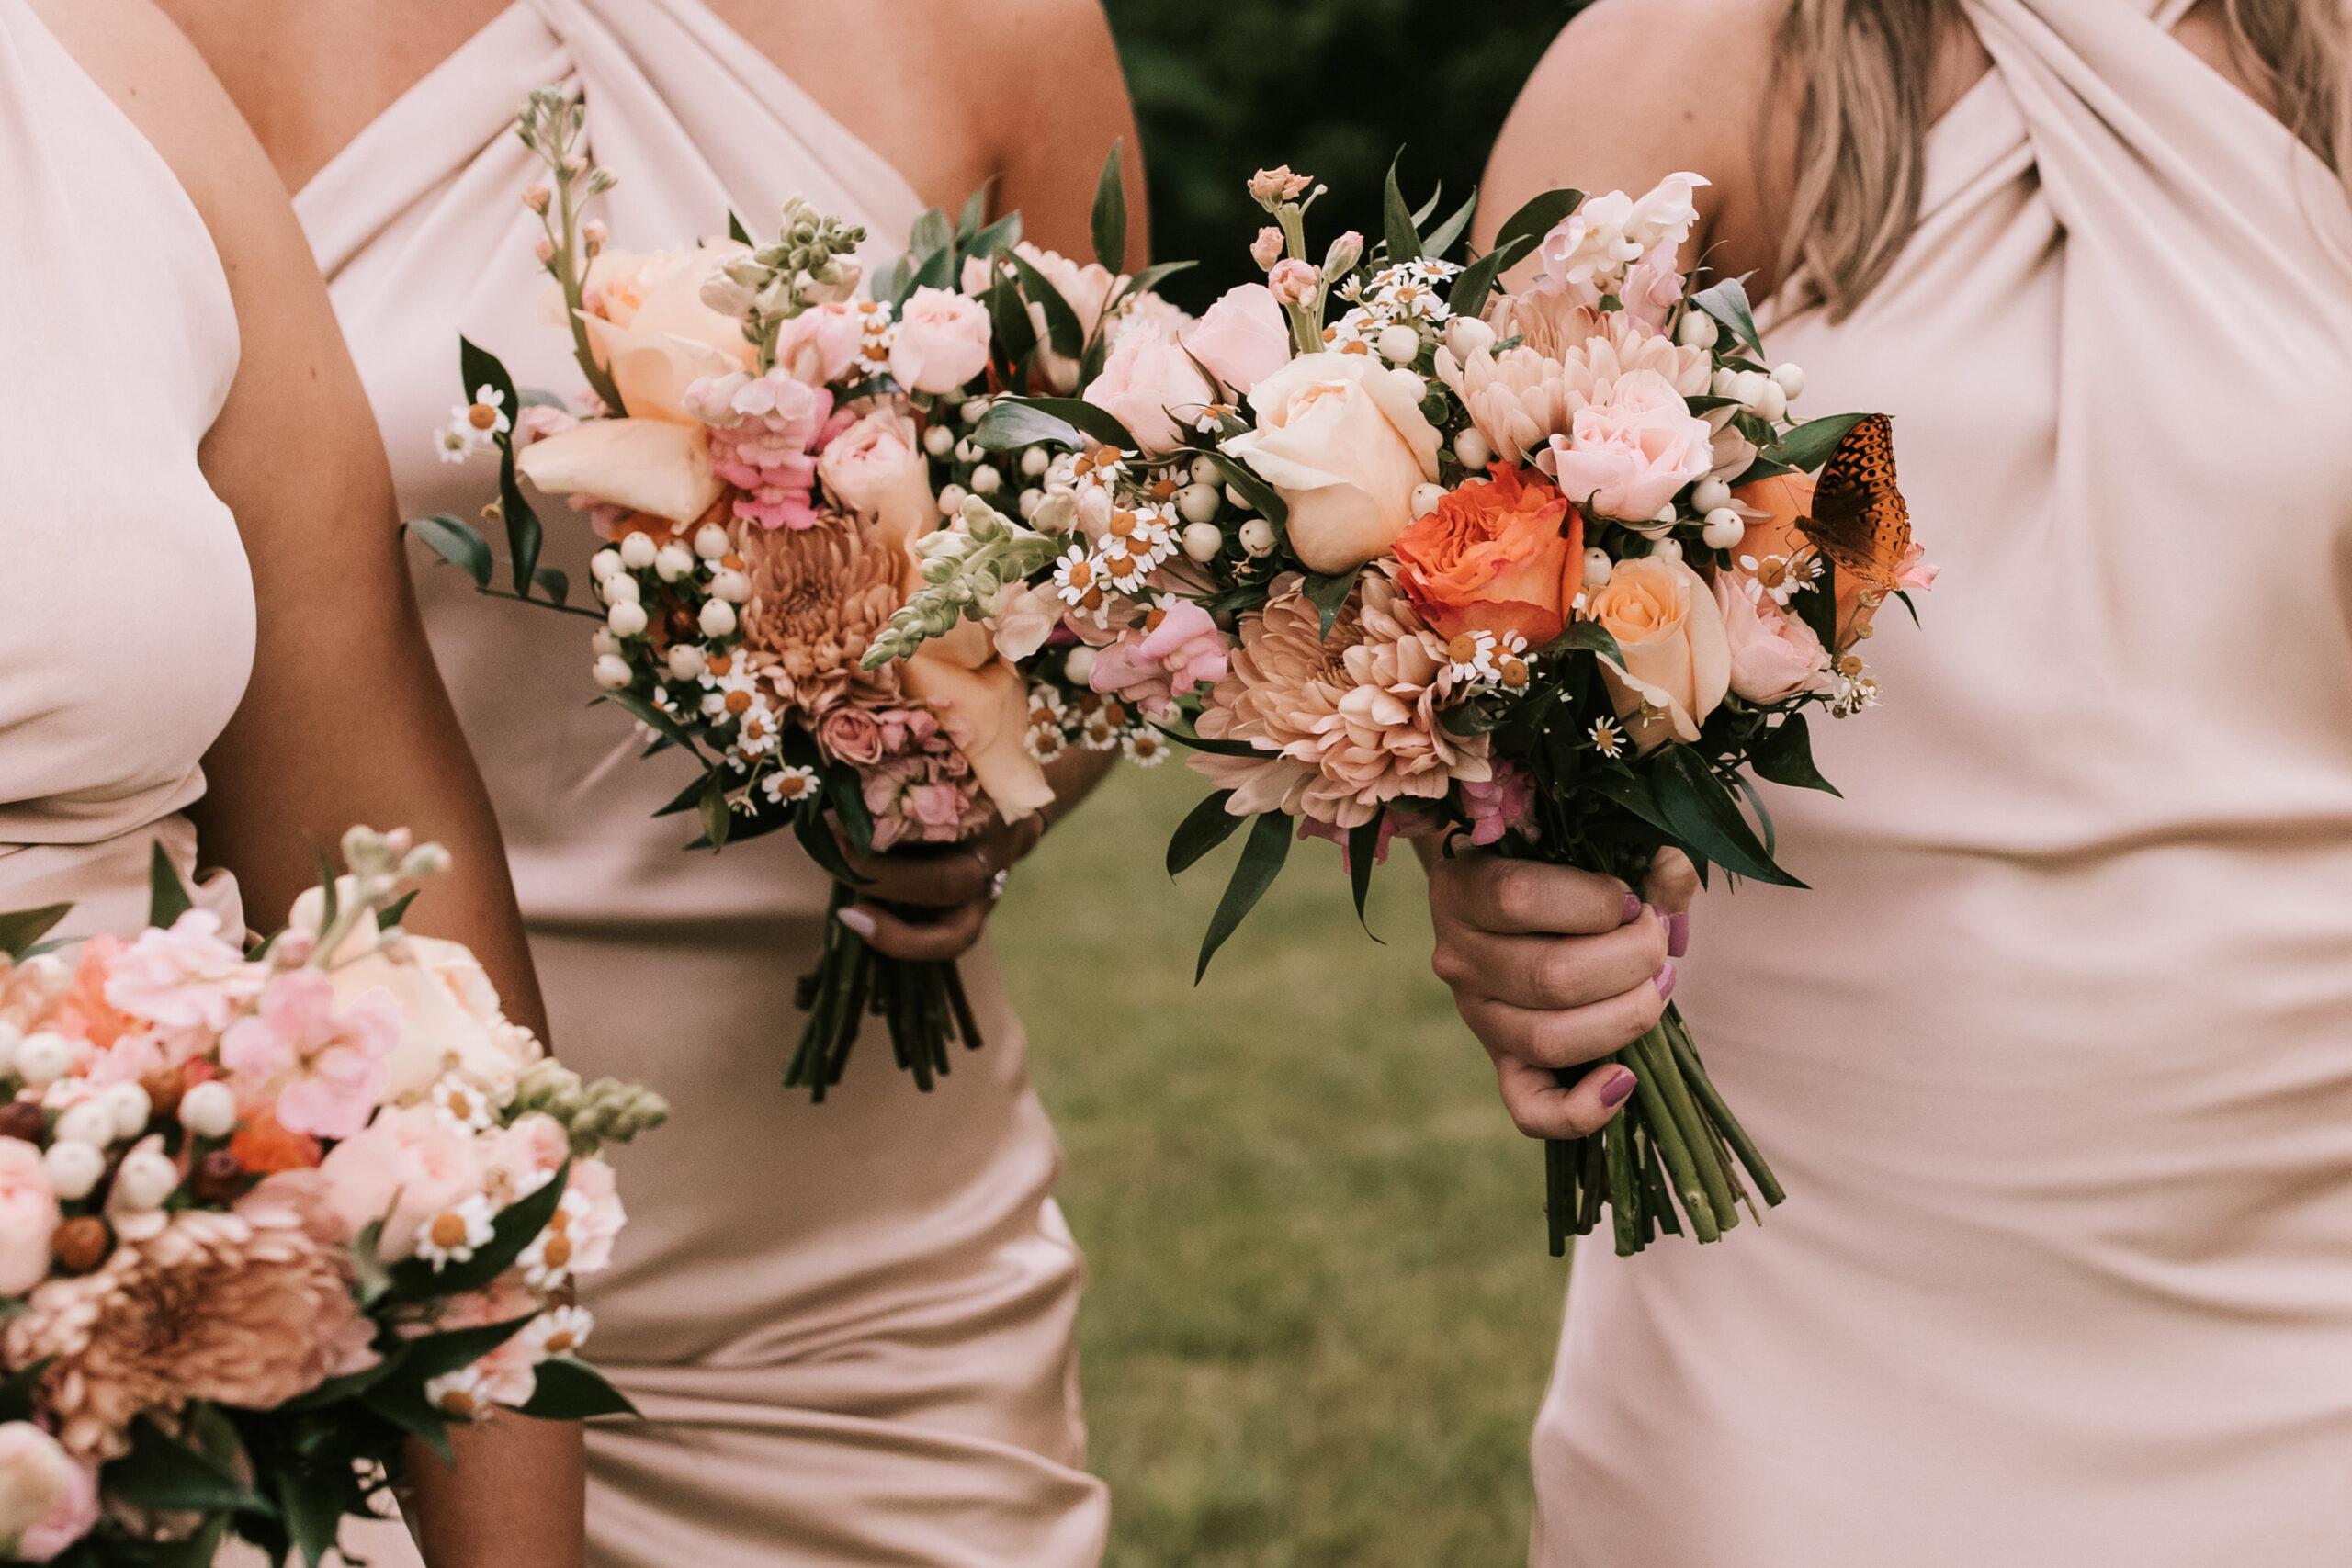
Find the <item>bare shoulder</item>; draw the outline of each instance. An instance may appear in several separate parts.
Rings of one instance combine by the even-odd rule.
[[[1748,203],[1773,71],[1776,39],[1787,0],[1597,0],[1565,28],[1544,55],[1513,107],[1490,161],[1480,221],[1482,242],[1525,198],[1555,186],[1639,191],[1677,170],[1694,170],[1714,182],[1702,198],[1702,222]]]

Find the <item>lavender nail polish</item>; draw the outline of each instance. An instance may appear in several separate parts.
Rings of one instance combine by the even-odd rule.
[[[1671,998],[1677,981],[1677,966],[1669,961],[1652,978],[1652,983],[1657,987],[1662,1000]]]
[[[1629,891],[1625,894],[1620,925],[1630,924],[1639,918],[1644,907],[1643,902],[1638,894]]]
[[[1631,1096],[1636,1086],[1637,1080],[1634,1074],[1623,1066],[1611,1068],[1611,1075],[1600,1089],[1600,1098],[1604,1106],[1612,1109],[1616,1108]]]
[[[1667,929],[1668,957],[1677,958],[1686,955],[1689,950],[1690,924],[1689,911],[1681,911],[1664,917]]]

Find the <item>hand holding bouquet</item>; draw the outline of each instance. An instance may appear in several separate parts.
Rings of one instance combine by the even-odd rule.
[[[0,1555],[90,1564],[206,1563],[231,1532],[282,1560],[295,1551],[316,1568],[346,1516],[379,1511],[411,1438],[449,1455],[447,1429],[507,1406],[557,1419],[628,1411],[628,1403],[576,1356],[591,1328],[571,1283],[605,1267],[625,1216],[598,1146],[659,1123],[666,1107],[640,1086],[582,1083],[499,1011],[495,992],[464,947],[401,931],[410,884],[447,865],[440,847],[356,828],[343,841],[348,873],[303,896],[284,930],[249,956],[187,899],[159,849],[152,927],[131,940],[91,937],[71,962],[39,942],[65,906],[0,916]]]

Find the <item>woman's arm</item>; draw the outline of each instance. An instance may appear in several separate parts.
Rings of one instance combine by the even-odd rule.
[[[543,1031],[544,1018],[489,801],[435,671],[407,582],[388,466],[311,256],[270,164],[185,39],[141,0],[36,0],[43,18],[170,162],[211,231],[235,303],[243,350],[232,390],[199,453],[209,482],[235,513],[254,575],[259,633],[253,675],[239,710],[206,760],[209,787],[195,815],[205,857],[235,872],[258,924],[271,925],[314,878],[314,856],[354,823],[406,827],[451,849],[458,867],[418,901],[415,928],[465,942],[480,956],[516,1019]],[[579,1429],[515,1416],[466,1432],[457,1472],[428,1461],[412,1467],[425,1551],[437,1568],[577,1568],[584,1555]]]

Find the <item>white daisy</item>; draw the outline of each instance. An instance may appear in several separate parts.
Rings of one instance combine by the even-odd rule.
[[[475,454],[479,447],[469,426],[462,422],[436,429],[433,435],[434,446],[441,461],[446,464],[460,464]]]
[[[536,1351],[538,1359],[577,1355],[593,1329],[593,1317],[587,1310],[575,1306],[560,1306],[542,1314],[519,1332]]]
[[[470,1262],[476,1249],[492,1241],[493,1211],[488,1197],[477,1192],[429,1218],[419,1230],[415,1245],[416,1255],[429,1261],[437,1274],[449,1262]]]
[[[819,776],[814,769],[805,766],[787,766],[767,774],[761,782],[769,802],[778,805],[797,805],[814,795],[820,787]]]
[[[456,1371],[440,1375],[426,1382],[423,1391],[426,1402],[443,1415],[469,1421],[486,1413],[493,1403],[488,1396],[485,1387],[486,1379],[478,1365],[469,1365]]]
[[[469,1132],[481,1132],[492,1126],[494,1120],[494,1109],[488,1096],[462,1077],[452,1075],[438,1079],[431,1089],[430,1100],[439,1118],[455,1128]]]
[[[1589,735],[1595,749],[1603,756],[1614,759],[1622,755],[1624,746],[1624,736],[1613,721],[1607,718],[1600,718],[1590,727]]]
[[[1139,767],[1149,768],[1159,766],[1168,759],[1169,748],[1165,739],[1154,729],[1139,728],[1129,731],[1122,739],[1122,750],[1126,759]]]

